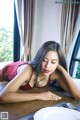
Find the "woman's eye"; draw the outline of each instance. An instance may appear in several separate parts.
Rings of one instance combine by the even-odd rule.
[[[57,63],[52,61],[52,62],[50,63],[55,64]]]
[[[45,62],[47,62],[47,60],[45,59],[42,60]]]

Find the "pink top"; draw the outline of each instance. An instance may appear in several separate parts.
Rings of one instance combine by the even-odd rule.
[[[0,77],[4,80],[11,81],[17,74],[17,68],[22,65],[27,64],[29,63],[22,61],[17,61],[19,62],[14,62],[7,65],[2,69],[0,71]],[[25,90],[31,89],[32,88],[29,84],[28,82],[27,84],[26,84],[22,86],[20,86],[20,89]],[[50,81],[48,81],[47,86],[49,82]]]

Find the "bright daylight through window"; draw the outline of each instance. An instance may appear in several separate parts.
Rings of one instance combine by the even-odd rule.
[[[14,1],[12,0],[7,0],[9,1],[5,0],[0,0],[0,67],[1,69],[1,65],[6,64],[4,63],[13,61],[13,27],[14,17],[13,19],[14,16],[13,11],[14,13],[13,7],[14,9]]]

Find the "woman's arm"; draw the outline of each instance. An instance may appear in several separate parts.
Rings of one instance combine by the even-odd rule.
[[[72,79],[66,70],[60,65],[58,65],[57,69],[61,72],[63,76],[61,77],[59,77],[58,81],[63,88],[65,90],[73,97],[76,99],[79,99],[80,101],[80,92],[77,88],[72,80]]]
[[[56,101],[61,99],[61,97],[52,93],[53,92],[48,91],[47,92],[37,93],[19,93],[15,92],[11,93],[12,92],[6,93],[4,93],[0,100],[0,103],[9,103],[22,102],[34,100],[55,100]]]
[[[12,101],[10,102],[22,101],[20,100],[24,101],[27,99],[24,99],[24,94],[21,93],[17,93],[17,91],[22,84],[26,81],[29,81],[31,78],[32,74],[32,70],[31,66],[27,65],[22,69],[18,72],[18,74],[13,78],[14,79],[10,81],[2,91],[0,94],[0,101],[4,102],[8,102]]]
[[[28,82],[30,80],[33,72],[31,67],[27,66],[19,72],[14,79],[10,81],[7,85],[2,91],[0,94],[0,103],[6,103],[21,102],[35,100],[58,100],[62,98],[60,97],[59,96],[54,94],[51,92],[36,93],[18,93],[17,91],[24,81],[25,83],[26,79]]]

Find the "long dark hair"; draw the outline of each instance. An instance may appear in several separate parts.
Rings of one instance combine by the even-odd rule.
[[[67,69],[67,67],[65,58],[63,52],[62,52],[60,44],[54,41],[48,41],[44,43],[38,51],[36,55],[32,61],[29,61],[29,65],[30,63],[34,71],[38,74],[40,71],[41,73],[41,65],[43,60],[45,56],[48,51],[56,51],[58,53],[59,59],[59,63],[66,71]]]

